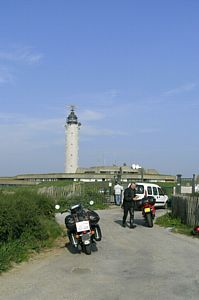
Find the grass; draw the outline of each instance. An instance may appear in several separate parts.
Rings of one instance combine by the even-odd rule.
[[[155,222],[158,225],[162,227],[167,227],[171,228],[171,231],[175,233],[185,234],[186,235],[191,236],[192,234],[193,227],[182,223],[180,219],[181,218],[174,218],[170,212],[169,212],[164,215],[157,218]]]

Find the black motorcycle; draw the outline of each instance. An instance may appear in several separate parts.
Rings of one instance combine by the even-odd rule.
[[[81,204],[77,204],[72,206],[71,206],[69,210],[70,214],[65,217],[65,223],[67,230],[68,237],[71,245],[76,248],[83,251],[88,255],[92,254],[91,253],[92,244],[96,241],[100,241],[102,237],[102,235],[100,227],[98,223],[100,219],[99,215],[94,211],[90,209],[85,209]],[[94,204],[91,200],[90,205]],[[61,213],[62,213],[66,211],[62,211]]]

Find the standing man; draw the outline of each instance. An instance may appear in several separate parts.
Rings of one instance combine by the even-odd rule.
[[[129,184],[129,185],[124,191],[123,207],[124,211],[122,227],[126,227],[126,221],[128,213],[129,211],[130,217],[130,228],[134,228],[137,226],[133,224],[134,222],[134,206],[135,202],[134,201],[138,200],[136,196],[136,184],[133,182]]]
[[[114,187],[114,196],[115,204],[119,206],[121,205],[121,201],[122,197],[123,187],[119,184],[116,182],[116,185]]]

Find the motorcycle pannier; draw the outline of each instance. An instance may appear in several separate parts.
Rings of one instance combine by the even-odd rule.
[[[89,220],[91,224],[92,225],[93,225],[97,224],[100,218],[98,214],[96,212],[92,211],[88,211],[88,214]]]
[[[70,215],[69,215],[65,217],[65,224],[67,228],[68,229],[72,231],[76,229],[75,222],[72,216]]]

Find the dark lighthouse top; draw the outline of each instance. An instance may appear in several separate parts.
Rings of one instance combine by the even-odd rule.
[[[71,111],[67,118],[67,122],[65,123],[70,124],[78,124],[80,127],[80,123],[78,123],[78,119],[74,111],[74,108],[71,108]]]

